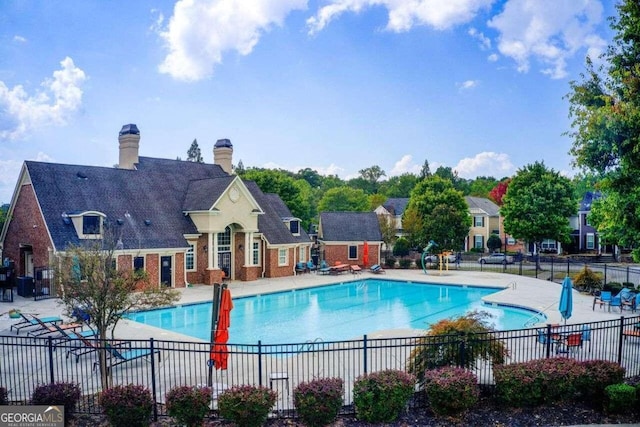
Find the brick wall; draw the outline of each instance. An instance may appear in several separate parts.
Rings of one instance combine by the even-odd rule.
[[[160,268],[159,261],[159,254],[147,254],[145,257],[145,269],[149,276],[149,282],[155,285],[160,283],[160,279],[159,268]]]
[[[53,245],[50,239],[45,224],[38,206],[31,184],[22,186],[11,217],[9,223],[7,234],[4,241],[3,256],[8,257],[15,261],[16,271],[18,276],[25,276],[24,255],[24,250],[21,250],[21,245],[31,245],[33,253],[33,263],[34,267],[41,267],[48,266],[49,262],[49,249],[53,249]]]
[[[358,244],[358,259],[348,259],[348,250],[349,246],[348,244],[334,245],[330,245],[324,244],[322,248],[324,252],[324,259],[329,266],[333,265],[338,261],[343,263],[364,266],[363,251],[363,244]],[[369,250],[367,266],[369,266],[380,263],[379,255],[379,244],[374,244],[368,243]]]

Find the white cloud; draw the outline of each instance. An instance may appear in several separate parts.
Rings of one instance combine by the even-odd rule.
[[[36,128],[53,125],[61,126],[66,125],[68,118],[81,106],[83,93],[81,87],[86,78],[85,73],[79,68],[75,66],[72,58],[66,57],[61,63],[62,69],[53,72],[53,78],[46,79],[41,84],[42,89],[31,95],[27,93],[21,84],[10,89],[0,80],[0,139],[18,139]]]
[[[494,53],[495,54],[491,54],[486,58],[491,62],[495,62],[499,59],[499,55]]]
[[[423,165],[418,165],[413,162],[412,156],[407,154],[395,163],[392,169],[389,174],[389,176],[396,176],[401,175],[407,173],[419,174]]]
[[[486,152],[481,152],[474,157],[461,159],[453,169],[457,171],[459,175],[464,178],[474,178],[478,176],[493,176],[499,180],[502,176],[510,175],[515,169],[508,155],[504,153]]]
[[[496,0],[364,0],[332,0],[328,5],[321,8],[316,15],[307,20],[310,35],[320,31],[334,19],[347,12],[358,13],[368,8],[381,6],[387,9],[388,13],[387,29],[396,32],[409,31],[413,26],[426,25],[441,30],[447,29],[460,24],[468,22],[473,19],[480,9],[490,6]]]
[[[477,40],[478,40],[482,49],[490,49],[491,47],[491,40],[482,33],[475,28],[470,28],[468,32],[469,36],[470,35]]]
[[[478,80],[468,80],[461,83],[458,83],[458,88],[459,86],[460,91],[467,90],[471,89],[477,86],[478,86],[479,82]]]
[[[19,35],[14,35],[13,40],[14,42],[21,43],[26,43],[27,41],[28,40],[24,37]]]
[[[603,7],[599,0],[510,0],[506,3],[503,11],[488,22],[488,26],[495,29],[500,33],[497,48],[502,55],[510,57],[516,62],[518,71],[528,72],[532,58],[542,63],[542,72],[554,78],[567,77],[566,61],[580,49],[586,49],[594,59],[605,48],[606,42],[595,33],[595,27],[603,21]]]
[[[235,51],[242,55],[249,55],[261,36],[275,25],[282,25],[285,18],[292,10],[306,9],[307,0],[263,0],[243,1],[221,0],[179,0],[175,5],[172,16],[165,31],[160,32],[169,52],[159,67],[159,71],[179,80],[194,81],[209,77],[215,67],[222,62],[223,53]]]

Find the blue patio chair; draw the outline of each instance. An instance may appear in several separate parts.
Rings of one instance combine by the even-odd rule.
[[[595,308],[596,304],[599,304],[600,308],[603,308],[606,304],[607,306],[611,303],[612,295],[610,291],[601,291],[599,296],[594,297],[593,305],[592,310],[596,309]]]
[[[312,262],[314,261],[309,260],[306,265],[307,270],[310,271],[315,271],[317,270],[317,266]]]
[[[18,313],[23,320],[10,326],[10,330],[16,329],[16,334],[19,334],[20,330],[24,328],[37,326],[41,328],[41,322],[49,325],[57,323],[62,323],[63,319],[57,316],[41,317],[37,319],[34,315],[22,313],[23,312],[18,311]]]
[[[298,262],[295,267],[295,272],[298,273],[304,273],[307,271],[306,266],[306,264],[302,262]]]
[[[583,343],[588,341],[589,343],[589,352],[591,352],[591,329],[589,325],[583,325],[581,330],[582,336],[582,341]]]
[[[319,271],[322,274],[330,274],[331,270],[331,269],[327,264],[325,260],[322,260]]]

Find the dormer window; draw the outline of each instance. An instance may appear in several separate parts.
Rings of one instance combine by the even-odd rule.
[[[100,217],[96,215],[86,215],[82,217],[83,221],[83,235],[99,235],[101,231],[100,228]]]
[[[291,217],[283,217],[282,219],[285,224],[288,228],[291,234],[297,236],[301,235],[300,234],[300,220],[299,218]]]
[[[63,221],[67,224],[72,223],[79,238],[82,239],[100,239],[102,235],[104,218],[107,218],[103,213],[96,211],[84,211],[86,212],[66,213],[63,216]]]

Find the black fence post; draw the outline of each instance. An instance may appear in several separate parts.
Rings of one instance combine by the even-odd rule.
[[[604,273],[603,286],[607,284],[607,264],[605,264],[604,267]]]
[[[367,336],[366,333],[363,337],[363,372],[364,374],[368,373],[368,366],[367,353],[368,345]]]
[[[158,413],[156,393],[156,374],[155,363],[154,342],[154,338],[150,338],[150,345],[151,377],[151,385],[154,405],[153,406],[153,414],[154,422],[158,422]]]
[[[624,338],[623,332],[624,326],[624,316],[621,316],[620,321],[619,331],[618,344],[619,342],[618,349],[618,354],[617,363],[621,365],[622,359],[623,342]]]
[[[629,277],[629,266],[627,266],[626,269],[626,282],[628,283],[630,282]]]
[[[551,328],[552,328],[551,324],[547,324],[546,333],[546,358],[550,358],[551,356],[551,346],[552,342],[551,337]]]
[[[571,262],[570,258],[567,258],[567,276],[570,276],[570,262]]]
[[[49,361],[49,365],[50,383],[53,384],[55,383],[54,372],[53,352],[54,350],[52,337],[50,335],[48,338],[48,345]]]
[[[466,351],[465,340],[462,333],[459,334],[459,335],[458,358],[458,367],[463,368],[466,366]]]
[[[261,340],[259,340],[258,343],[258,385],[262,387],[262,373],[263,369],[262,364],[262,347]]]
[[[551,272],[549,280],[552,282],[554,282],[554,257],[551,257]]]
[[[524,259],[520,258],[519,267],[519,275],[523,276],[523,260]]]

